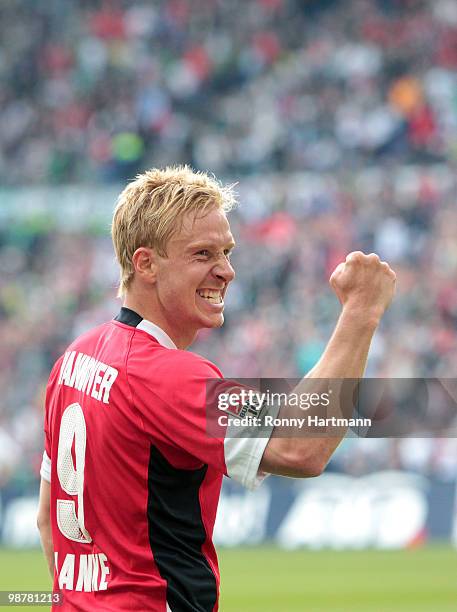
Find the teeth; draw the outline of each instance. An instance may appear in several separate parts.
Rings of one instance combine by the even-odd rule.
[[[201,297],[206,299],[212,303],[218,304],[222,302],[222,300],[220,291],[208,290],[198,290],[197,292]]]

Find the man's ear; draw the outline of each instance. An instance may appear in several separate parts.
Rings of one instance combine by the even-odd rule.
[[[139,247],[134,253],[132,259],[132,263],[135,271],[135,275],[140,279],[148,283],[154,283],[157,275],[157,263],[158,257],[155,250],[149,247]]]

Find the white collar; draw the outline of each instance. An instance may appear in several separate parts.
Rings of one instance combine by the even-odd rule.
[[[152,322],[144,319],[136,326],[136,328],[144,331],[151,335],[163,346],[170,349],[177,349],[177,347],[168,335],[158,326]]]

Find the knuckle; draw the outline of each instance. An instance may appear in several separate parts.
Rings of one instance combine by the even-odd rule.
[[[336,277],[341,274],[345,264],[344,263],[340,263],[334,270],[331,275],[329,280],[330,282],[335,281]]]
[[[337,276],[334,272],[330,277],[329,282],[332,287],[336,285],[337,283]]]
[[[366,255],[363,252],[359,251],[354,251],[349,254],[346,258],[346,263],[357,263],[361,262],[365,259]]]

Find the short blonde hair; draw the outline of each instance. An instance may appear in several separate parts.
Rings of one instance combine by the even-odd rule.
[[[142,246],[153,248],[162,256],[167,256],[167,244],[172,235],[179,229],[183,215],[193,211],[204,216],[211,208],[215,207],[227,212],[236,204],[232,185],[224,186],[214,177],[202,172],[193,171],[188,165],[149,170],[139,175],[121,192],[114,212],[111,231],[116,256],[120,266],[120,280],[118,296],[123,296],[131,284],[134,274],[132,259],[135,251]]]

